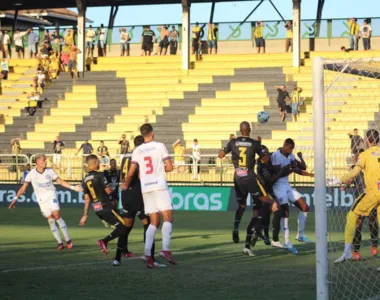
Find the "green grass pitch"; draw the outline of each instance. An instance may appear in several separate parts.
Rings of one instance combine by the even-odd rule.
[[[232,223],[234,212],[174,212],[175,221],[173,231],[172,248],[180,265],[155,270],[147,269],[140,259],[124,259],[121,267],[111,267],[115,248],[115,242],[110,242],[110,255],[106,256],[97,248],[96,241],[109,233],[110,229],[105,228],[98,218],[91,212],[88,224],[83,228],[77,225],[82,214],[82,207],[62,207],[62,215],[65,220],[74,243],[74,249],[58,252],[47,223],[41,215],[38,207],[19,207],[12,211],[0,207],[0,280],[1,284],[0,299],[110,299],[114,298],[139,299],[280,299],[315,299],[316,292],[315,281],[315,245],[295,244],[300,253],[293,255],[284,250],[271,248],[260,243],[254,248],[255,258],[247,257],[242,253],[247,225],[252,214],[248,209],[242,219],[240,235],[241,242],[237,245],[232,243],[231,236]],[[142,235],[142,227],[138,221],[130,236],[130,250],[141,256],[143,250]],[[311,213],[308,220],[307,233],[309,238],[314,239],[314,217]],[[294,240],[296,227],[296,213],[290,219],[291,236]],[[161,246],[161,234],[158,230],[157,251]]]

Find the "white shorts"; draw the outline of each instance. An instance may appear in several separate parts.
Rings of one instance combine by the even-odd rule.
[[[53,164],[58,164],[58,166],[61,162],[62,154],[53,154]]]
[[[55,197],[54,199],[43,202],[44,203],[39,203],[40,208],[42,215],[46,218],[50,216],[51,216],[53,211],[60,211],[60,208],[58,200]]]
[[[281,186],[273,186],[273,191],[280,205],[292,203],[296,202],[296,201],[302,197],[302,196],[298,191],[294,190],[289,186],[291,185],[285,186],[287,185],[283,185]]]
[[[161,211],[170,210],[174,209],[173,208],[172,203],[172,199],[169,190],[158,190],[160,191],[155,191],[143,194],[143,198],[144,204],[145,214],[157,213]]]

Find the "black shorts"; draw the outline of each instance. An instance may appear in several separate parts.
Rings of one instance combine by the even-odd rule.
[[[15,46],[16,52],[24,51],[24,47],[20,46]]]
[[[8,76],[8,71],[4,70],[2,70],[1,73],[3,76],[2,80],[3,78],[3,80],[7,80]]]
[[[167,49],[169,45],[169,41],[166,39],[162,40],[161,40],[159,44],[159,47],[162,48]]]
[[[192,41],[192,47],[196,49],[200,46],[199,43],[199,39],[195,38],[193,38]]]
[[[255,38],[255,41],[256,47],[265,47],[265,42],[264,38],[260,37],[262,38]]]
[[[110,210],[106,209],[108,210],[103,210],[95,213],[101,219],[105,221],[109,224],[115,226],[119,224],[124,224],[123,216],[116,210]]]
[[[253,176],[249,176],[239,177],[235,174],[234,178],[235,186],[235,191],[238,190],[240,194],[239,196],[248,196],[248,193],[251,194],[252,199],[253,203],[253,208],[256,209],[255,206],[258,202],[260,202],[258,198],[268,195],[263,186],[260,182],[257,177]]]
[[[278,102],[278,107],[281,112],[286,111],[286,103],[284,102]]]
[[[246,205],[246,201],[248,194],[249,193],[245,190],[241,190],[240,186],[237,182],[235,176],[234,179],[234,186],[236,198],[239,205]]]
[[[132,188],[125,191],[122,191],[122,196],[123,216],[126,218],[133,218],[133,220],[136,216],[141,220],[148,218],[148,217],[145,213],[144,208],[143,197],[141,192],[141,188],[133,188],[132,186]]]
[[[143,43],[142,46],[142,50],[146,52],[152,52],[153,50],[153,43]]]

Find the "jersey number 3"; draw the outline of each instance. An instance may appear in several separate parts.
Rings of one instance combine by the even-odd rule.
[[[152,174],[153,172],[153,168],[152,159],[149,155],[148,157],[144,157],[144,161],[146,162],[146,174]]]
[[[246,156],[247,147],[239,147],[239,167],[245,168],[247,163],[247,154]]]

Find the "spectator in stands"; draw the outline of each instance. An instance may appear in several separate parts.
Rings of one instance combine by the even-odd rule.
[[[56,28],[53,32],[53,34],[51,36],[53,42],[52,44],[52,48],[54,52],[59,53],[61,52],[61,41],[63,38],[59,33],[57,29]]]
[[[191,148],[192,154],[191,152],[190,166],[190,170],[191,174],[193,172],[192,169],[194,163],[196,160],[197,166],[197,170],[196,174],[193,174],[193,179],[196,180],[198,179],[198,175],[200,172],[200,163],[201,157],[200,146],[197,139],[194,139]]]
[[[153,44],[155,41],[155,33],[150,28],[150,26],[146,26],[142,34],[141,40],[142,42],[142,52],[141,56],[150,56],[152,51],[153,51]]]
[[[50,44],[51,42],[51,36],[48,29],[47,31],[46,29],[43,39],[43,43],[46,44]]]
[[[348,20],[348,23],[350,27],[349,33],[350,47],[351,49],[358,50],[358,43],[360,28],[359,30],[359,26],[357,23],[357,19],[355,18],[353,18]]]
[[[28,101],[28,105],[29,106],[25,107],[25,115],[28,116],[32,116],[34,115],[36,111],[38,106],[38,102],[40,98],[40,97],[39,93],[31,92],[27,97]]]
[[[263,32],[264,27],[264,23],[262,22],[257,22],[254,31],[255,42],[258,55],[260,53],[265,53],[265,42]]]
[[[68,46],[73,46],[74,44],[74,33],[72,29],[68,29],[66,34],[64,38],[64,44]]]
[[[18,58],[19,59],[24,58],[24,52],[23,37],[28,34],[32,30],[28,29],[27,31],[21,32],[20,29],[16,29],[16,31],[13,38],[14,38],[14,42],[16,51]]]
[[[20,142],[20,138],[16,138],[11,140],[12,153],[12,157],[13,163],[9,170],[9,171],[14,172],[16,172],[16,168],[19,162],[18,155],[21,154],[22,148],[21,150]]]
[[[175,26],[172,26],[172,30],[169,32],[170,40],[170,55],[176,55],[177,53],[178,45],[179,33],[175,28]]]
[[[62,51],[60,59],[61,65],[60,67],[62,71],[64,71],[66,70],[66,66],[68,66],[69,58],[69,53],[72,46],[69,46],[65,44],[65,45],[62,49]]]
[[[290,99],[290,97],[285,85],[280,85],[282,86],[275,86],[276,90],[277,88],[278,94],[277,101],[282,121],[283,122],[285,121],[286,117],[286,101],[287,103]]]
[[[131,55],[130,54],[130,44],[129,42],[130,38],[129,34],[125,28],[121,28],[119,29],[120,35],[120,49],[121,53],[120,56],[124,56],[124,54],[127,56]]]
[[[49,68],[50,78],[53,79],[58,79],[60,66],[59,59],[59,53],[57,52],[51,51],[51,54],[49,58],[50,64]]]
[[[42,45],[41,52],[41,58],[44,59],[48,59],[48,58],[50,54],[51,49],[52,51],[51,45],[49,43],[45,43]]]
[[[75,155],[77,155],[82,149],[83,151],[83,155],[87,155],[92,154],[93,150],[93,146],[88,142],[89,140],[87,139],[89,138],[85,139],[84,143],[82,144],[78,150]]]
[[[74,79],[72,78],[78,79],[77,64],[77,54],[81,53],[81,51],[76,46],[72,46],[69,52],[68,70],[69,76],[70,79]]]
[[[285,51],[285,52],[289,52],[289,48],[291,53],[293,50],[293,23],[292,21],[288,21],[285,23],[286,33]]]
[[[41,68],[39,68],[37,72],[37,74],[35,84],[34,86],[37,93],[39,91],[42,95],[43,90],[45,86],[45,84],[46,76]]]
[[[164,25],[161,27],[160,34],[160,39],[161,39],[157,48],[156,54],[154,55],[161,55],[165,56],[167,52],[167,49],[169,45],[169,32],[166,25]]]
[[[10,55],[10,51],[11,39],[8,33],[9,32],[5,30],[3,36],[3,56],[4,58],[8,58]]]
[[[363,41],[363,46],[364,50],[371,50],[371,41],[372,27],[369,25],[368,20],[364,20],[364,24],[360,29],[360,35]]]
[[[31,165],[29,164],[28,163],[25,167],[25,169],[22,175],[21,179],[21,183],[24,183],[25,181],[25,179],[28,174],[31,170]]]
[[[0,30],[0,51],[2,54],[4,58],[4,50],[3,45],[4,35],[4,31],[2,30]]]
[[[109,155],[108,148],[104,145],[104,141],[100,141],[100,144],[98,148],[97,149],[97,155],[100,157],[101,165],[104,167],[108,166],[109,162]]]
[[[60,169],[61,168],[61,164],[62,152],[64,148],[65,144],[64,142],[60,140],[60,136],[56,136],[56,139],[52,142],[53,146],[53,164],[55,167]]]
[[[9,67],[9,63],[7,58],[3,57],[1,61],[1,73],[3,77],[2,78],[3,80],[7,80],[8,79]]]
[[[207,36],[208,46],[208,52],[211,56],[212,52],[213,54],[217,54],[218,45],[217,44],[217,35],[218,29],[213,23],[209,23],[208,26],[208,32]]]
[[[185,148],[182,144],[181,140],[179,139],[175,141],[172,146],[174,151],[175,156],[174,159],[174,165],[177,170],[181,173],[183,173],[185,170],[185,158],[184,156],[185,152]]]
[[[120,146],[120,158],[121,160],[128,154],[130,145],[129,143],[130,142],[126,140],[126,135],[124,134],[123,133],[121,137],[118,142],[118,143]]]
[[[39,41],[39,37],[31,28],[28,35],[28,42],[29,58],[37,57],[38,45]]]
[[[358,134],[358,130],[356,127],[353,131],[353,134],[352,132],[348,133],[348,135],[351,141],[351,152],[353,160],[353,164],[355,164],[357,161],[360,151],[361,148],[363,148],[363,140]]]
[[[301,100],[300,97],[300,93],[304,90],[301,88],[296,86],[293,91],[291,95],[292,113],[292,117],[294,122],[297,122],[297,118],[299,115],[299,108]]]
[[[199,41],[201,33],[201,27],[200,27],[198,22],[196,22],[196,23],[192,30],[192,54],[195,54],[199,46]]]
[[[105,51],[105,32],[106,32],[103,24],[101,24],[101,25],[97,32],[98,34],[98,46],[99,52],[101,52],[103,57],[105,57],[106,56]]]
[[[93,42],[96,35],[94,30],[92,29],[92,25],[90,25],[88,31],[86,33],[86,43],[87,57],[89,57],[93,58],[93,47],[94,49]]]

